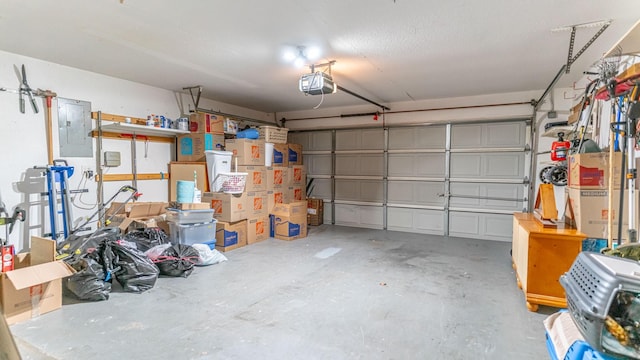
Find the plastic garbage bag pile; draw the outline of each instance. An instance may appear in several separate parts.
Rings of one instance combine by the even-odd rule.
[[[79,236],[74,235],[57,245],[58,257],[74,268],[78,272],[62,280],[66,290],[81,300],[99,301],[108,300],[114,277],[125,292],[140,293],[152,289],[160,275],[175,277],[188,277],[194,270],[195,266],[211,265],[228,260],[224,255],[204,244],[187,245],[170,243],[167,235],[159,228],[149,228],[133,231],[122,236],[118,228],[102,228],[91,234]]]

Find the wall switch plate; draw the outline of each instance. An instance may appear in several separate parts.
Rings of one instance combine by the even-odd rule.
[[[114,151],[105,151],[104,154],[104,165],[107,167],[116,167],[121,165],[121,161],[120,152]]]

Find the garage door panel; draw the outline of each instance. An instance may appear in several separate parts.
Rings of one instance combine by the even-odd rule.
[[[524,153],[517,153],[515,154],[507,153],[501,154],[488,154],[484,156],[483,163],[485,167],[484,173],[488,176],[492,177],[496,176],[501,178],[505,177],[516,178],[522,178],[524,173]]]
[[[395,150],[422,149],[445,149],[446,130],[445,126],[423,126],[421,127],[395,128],[389,129],[389,150]]]
[[[526,139],[525,140],[526,123],[521,121],[519,122],[505,122],[478,124],[452,125],[451,144],[452,149],[472,149],[484,147],[495,148],[501,148],[524,147]]]
[[[336,225],[340,225],[358,227],[379,229],[383,229],[383,212],[381,207],[371,206],[364,206],[344,204],[335,204],[335,218]]]
[[[311,197],[326,199],[332,199],[331,192],[331,180],[329,179],[308,178],[307,181],[312,181],[313,189],[311,193]]]
[[[302,144],[304,151],[330,151],[332,148],[332,135],[331,131],[315,131],[313,132],[290,132],[288,135],[288,142],[291,143]]]
[[[445,159],[445,153],[422,153],[418,154],[388,154],[389,160],[389,176],[405,177],[409,176],[416,177],[444,177]]]
[[[326,224],[332,224],[332,212],[333,210],[331,205],[333,204],[330,202],[325,201],[323,207],[324,216],[323,217],[323,223]]]
[[[315,175],[331,175],[332,169],[332,157],[330,154],[324,155],[317,155],[304,155],[304,165],[306,170],[308,174]]]
[[[444,230],[443,211],[439,210],[414,209],[400,208],[396,208],[390,207],[387,211],[387,226],[388,230],[429,234],[444,235]]]
[[[357,130],[344,130],[336,131],[336,150],[380,150],[384,148],[384,133],[382,129],[361,129]]]
[[[453,153],[451,156],[451,178],[475,178],[504,179],[522,179],[524,176],[524,163],[525,157],[524,153]]]
[[[383,202],[383,182],[380,180],[358,180],[336,179],[335,182],[335,199],[349,201],[372,202]]]
[[[523,199],[524,190],[524,186],[520,184],[498,184],[476,183],[451,183],[450,188],[451,197],[450,202],[451,207],[459,207],[485,209],[520,211],[523,203],[520,201],[512,201],[489,199],[485,199],[488,198]]]
[[[439,196],[437,195],[445,193],[444,182],[407,181],[406,181],[388,181],[388,203],[408,205],[444,206],[444,197]]]
[[[525,143],[525,136],[526,124],[522,122],[507,123],[487,124],[486,145],[490,147],[524,147]]]
[[[359,155],[343,154],[341,155],[336,155],[336,175],[351,176],[359,175],[366,176],[383,176],[383,154],[361,154]]]
[[[513,222],[511,214],[498,214],[478,213],[450,211],[449,223],[450,227],[449,232],[450,236],[466,237],[471,238],[507,241],[511,241]]]

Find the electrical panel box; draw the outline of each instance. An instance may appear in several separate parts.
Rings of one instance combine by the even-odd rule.
[[[116,167],[121,165],[121,161],[120,152],[112,151],[105,151],[104,154],[104,165],[108,167]]]
[[[86,135],[92,131],[91,108],[91,102],[70,99],[57,98],[58,116],[59,149],[61,157],[93,157],[93,139]]]

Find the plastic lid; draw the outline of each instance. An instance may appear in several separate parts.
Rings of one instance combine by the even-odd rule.
[[[233,155],[233,152],[229,151],[211,150],[204,150],[205,154],[208,153],[212,154],[225,155]]]

